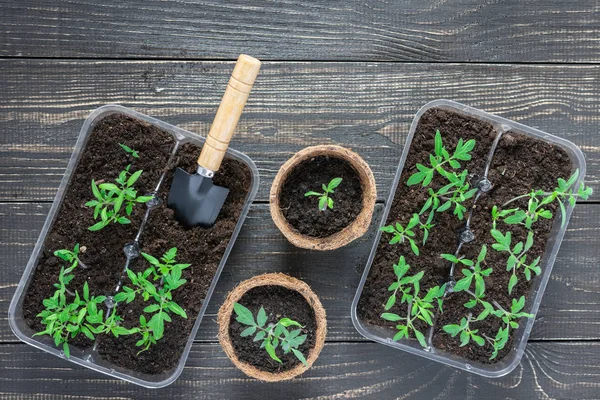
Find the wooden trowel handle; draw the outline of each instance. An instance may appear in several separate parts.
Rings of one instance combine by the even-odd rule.
[[[242,54],[238,58],[225,92],[197,162],[199,166],[203,167],[214,172],[218,170],[220,166],[249,95],[260,68],[261,62],[255,58]]]

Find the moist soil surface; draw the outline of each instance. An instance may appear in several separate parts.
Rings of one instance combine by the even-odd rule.
[[[491,267],[494,271],[486,280],[486,301],[496,300],[504,309],[509,309],[513,298],[529,295],[533,280],[528,282],[520,270],[519,282],[509,296],[507,288],[511,272],[506,271],[507,256],[492,249],[491,244],[495,242],[489,233],[492,227],[491,212],[493,205],[502,205],[507,201],[532,189],[553,190],[559,177],[568,178],[572,172],[572,163],[566,152],[555,146],[517,132],[505,132],[499,141],[487,176],[493,185],[492,191],[481,194],[476,202],[466,202],[467,209],[473,211],[470,226],[475,235],[475,240],[462,246],[459,255],[474,260],[484,244],[488,247],[484,268]],[[379,318],[391,293],[386,288],[396,280],[392,266],[402,254],[411,266],[408,274],[413,275],[424,269],[425,273],[421,283],[421,291],[425,292],[428,288],[446,283],[449,279],[451,265],[440,258],[440,254],[454,254],[458,246],[457,234],[465,223],[448,212],[437,214],[427,244],[422,246],[421,230],[416,229],[420,253],[419,257],[414,255],[407,244],[388,245],[391,234],[383,233],[358,306],[358,315],[365,323],[391,328],[390,337],[395,333],[395,324]],[[434,132],[439,129],[446,149],[453,150],[459,138],[476,140],[475,149],[471,152],[472,160],[461,164],[469,171],[470,182],[475,182],[483,173],[490,149],[497,132],[486,122],[448,110],[433,108],[424,113],[419,121],[387,220],[388,224],[399,222],[404,226],[414,212],[418,213],[427,198],[427,192],[420,185],[408,187],[405,182],[415,172],[417,163],[428,165],[429,154],[434,152]],[[464,292],[448,294],[443,303],[443,312],[438,313],[433,330],[432,345],[437,348],[480,363],[496,363],[512,351],[513,330],[509,342],[495,360],[490,360],[492,346],[488,343],[481,347],[471,343],[463,347],[459,346],[460,340],[445,333],[442,328],[445,324],[457,324],[470,312],[476,317],[481,310],[481,305],[469,310],[462,305],[472,298]],[[529,261],[543,254],[554,220],[540,220],[534,226],[534,245],[528,253]],[[480,333],[494,338],[501,324],[499,318],[489,317],[482,322],[472,323],[471,329],[479,329]],[[496,228],[503,232],[513,231],[513,246],[517,241],[524,241],[527,235],[526,228],[500,222]],[[407,314],[407,305],[394,305],[390,311],[402,316]],[[445,183],[437,173],[431,187],[438,188]],[[429,328],[426,323],[419,320],[416,327],[425,333]],[[460,266],[455,268],[454,279],[458,281],[463,277]],[[556,218],[557,211],[554,203],[548,207]],[[513,204],[523,207],[527,205],[527,199]],[[524,311],[530,307],[528,302]]]
[[[133,241],[146,209],[145,205],[135,207],[128,225],[111,224],[99,232],[88,232],[87,227],[93,224],[93,212],[83,204],[92,198],[90,179],[114,179],[128,163],[132,163],[132,171],[143,168],[142,176],[135,185],[141,195],[154,191],[162,172],[168,171],[158,196],[163,202],[152,210],[140,240],[141,251],[159,257],[172,247],[178,247],[176,262],[192,264],[181,275],[188,282],[173,292],[173,300],[187,312],[187,319],[171,314],[172,322],[165,324],[164,337],[148,350],[139,354],[140,348],[135,346],[139,336],[98,336],[98,352],[102,358],[119,367],[148,374],[169,374],[177,365],[216,271],[240,216],[252,180],[249,168],[237,160],[226,158],[214,178],[214,184],[229,188],[230,192],[214,226],[208,229],[197,227],[187,230],[175,220],[173,211],[165,207],[175,167],[180,167],[192,173],[201,148],[189,143],[182,146],[168,166],[169,157],[175,142],[170,134],[143,122],[121,115],[106,117],[97,124],[77,166],[56,219],[44,243],[43,252],[24,300],[23,314],[32,329],[38,331],[43,328],[36,316],[43,308],[42,299],[52,296],[62,261],[52,255],[56,249],[72,248],[76,242],[87,248],[80,258],[89,268],[74,270],[75,277],[68,287],[71,291],[80,291],[87,280],[92,295],[113,295],[126,262],[123,250],[124,245]],[[124,319],[123,325],[128,328],[138,325],[143,308],[148,305],[138,296],[132,303],[117,305],[116,312]],[[81,334],[69,344],[81,350],[94,344]],[[130,269],[136,272],[145,270],[149,265],[139,256],[130,263]],[[122,143],[138,151],[141,158],[134,159],[122,150],[117,143]],[[122,284],[132,286],[126,277]]]
[[[282,318],[286,317],[298,322],[304,326],[301,334],[307,334],[307,339],[298,349],[307,359],[311,349],[314,347],[316,338],[316,321],[313,309],[300,293],[281,286],[269,285],[252,288],[241,297],[239,303],[249,309],[256,316],[260,308],[264,308],[268,316],[267,324],[276,323]],[[292,353],[284,354],[279,346],[275,352],[282,362],[281,364],[271,358],[264,348],[260,348],[261,341],[253,342],[254,335],[247,337],[240,337],[241,332],[248,327],[236,321],[234,312],[230,320],[229,334],[234,349],[239,360],[264,371],[275,373],[289,370],[301,363]]]
[[[342,230],[354,221],[362,209],[363,203],[363,195],[359,175],[348,162],[340,158],[325,156],[318,156],[299,163],[289,174],[282,187],[279,197],[280,206],[284,216],[293,228],[303,235],[321,238],[329,236]],[[313,196],[305,197],[305,193],[309,191],[323,193],[322,184],[326,185],[334,178],[343,178],[341,183],[330,196],[334,200],[333,208],[322,212],[319,208],[319,196]]]

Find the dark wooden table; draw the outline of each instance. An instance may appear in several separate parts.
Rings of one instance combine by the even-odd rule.
[[[600,3],[596,0],[515,0],[295,1],[171,1],[1,0],[0,13],[0,397],[12,399],[61,397],[93,399],[154,398],[279,398],[473,399],[534,398],[586,399],[600,398],[600,225],[600,130]],[[378,184],[377,222],[414,113],[426,102],[439,98],[453,99],[565,137],[580,146],[587,156],[588,181],[596,192],[591,200],[577,207],[558,257],[524,359],[514,372],[500,379],[485,379],[364,340],[351,325],[349,310],[373,237],[373,231],[344,250],[316,254],[289,246],[268,216],[268,189],[278,168],[291,154],[308,145],[334,143],[353,148],[371,165]],[[112,379],[51,356],[17,341],[6,322],[8,305],[43,224],[84,118],[95,108],[106,103],[120,103],[205,136],[236,57],[242,51],[265,61],[232,145],[255,159],[261,174],[261,188],[218,285],[181,378],[165,390],[152,391]],[[216,340],[215,314],[227,291],[240,281],[268,271],[282,271],[310,283],[328,311],[329,333],[326,346],[315,366],[303,376],[288,383],[262,384],[246,377],[229,362]]]

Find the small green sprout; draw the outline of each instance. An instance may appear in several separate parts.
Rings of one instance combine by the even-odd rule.
[[[462,318],[459,324],[450,324],[443,326],[443,330],[447,333],[454,337],[460,334],[460,347],[467,345],[471,340],[479,346],[483,346],[485,343],[485,339],[481,336],[477,335],[479,329],[471,329],[469,325],[473,320],[470,313],[466,318]]]
[[[134,205],[138,203],[145,203],[152,199],[152,196],[138,196],[137,191],[133,186],[140,177],[143,171],[139,170],[133,173],[129,172],[130,164],[125,170],[121,171],[117,179],[115,179],[116,184],[112,183],[103,183],[97,184],[93,179],[91,184],[92,192],[96,199],[89,201],[84,205],[94,208],[94,219],[97,220],[99,216],[101,220],[88,228],[91,231],[97,231],[102,229],[112,222],[122,224],[129,224],[131,221],[125,216],[121,214],[123,207],[127,216],[131,215]]]
[[[509,255],[506,266],[507,272],[512,270],[512,274],[508,284],[508,293],[511,294],[512,290],[518,281],[518,277],[516,273],[518,269],[522,268],[527,281],[531,280],[532,274],[538,275],[542,272],[539,264],[541,257],[535,258],[531,263],[527,264],[527,253],[531,248],[533,244],[533,232],[529,231],[528,235],[525,242],[519,242],[512,246],[512,235],[510,231],[503,233],[496,229],[492,229],[490,232],[496,243],[492,244],[492,248],[499,252],[507,252]]]
[[[282,363],[281,359],[276,355],[276,350],[280,345],[285,355],[291,351],[295,356],[299,360],[306,366],[308,366],[306,359],[298,347],[306,341],[308,335],[301,335],[303,326],[299,322],[286,318],[282,318],[275,324],[267,324],[268,317],[266,312],[263,307],[260,308],[255,319],[252,312],[244,306],[236,302],[234,305],[234,311],[236,315],[236,322],[249,326],[240,333],[240,337],[247,337],[256,334],[253,340],[255,342],[262,341],[260,347],[265,349],[269,356],[277,362]],[[287,327],[299,327],[290,331]]]
[[[144,351],[163,337],[165,323],[173,321],[170,314],[175,314],[183,318],[187,318],[187,314],[182,307],[173,300],[173,292],[188,281],[181,278],[183,270],[187,268],[192,264],[177,264],[175,260],[178,248],[171,248],[159,259],[142,252],[142,256],[151,264],[145,271],[136,273],[127,268],[126,274],[134,287],[123,286],[122,290],[115,295],[115,302],[131,303],[138,295],[145,301],[153,300],[144,308],[143,313],[151,315],[148,321],[144,315],[140,316],[140,326],[135,330],[143,336],[135,345],[145,347],[140,352]]]
[[[430,213],[425,223],[422,223],[419,217],[419,227],[423,233],[423,239],[422,243],[424,246],[429,237],[430,229],[431,229],[436,225],[432,223],[432,222],[434,215],[434,213]]]
[[[397,222],[394,224],[386,226],[380,228],[380,230],[386,233],[390,233],[394,235],[388,243],[392,245],[398,243],[403,243],[406,241],[409,243],[412,250],[415,255],[419,256],[419,249],[414,240],[415,234],[413,228],[420,226],[420,220],[418,214],[413,214],[406,227]]]
[[[314,191],[309,191],[304,194],[305,197],[315,196],[319,196],[319,203],[318,207],[323,213],[328,208],[333,210],[334,202],[330,195],[334,193],[334,189],[338,187],[342,181],[342,178],[338,177],[339,178],[334,178],[327,184],[329,185],[322,184],[323,193],[319,193]]]
[[[62,249],[54,251],[54,255],[58,257],[67,262],[71,263],[71,267],[69,268],[69,272],[77,267],[78,265],[85,269],[87,267],[79,258],[79,254],[80,248],[79,243],[76,243],[73,250]]]
[[[421,183],[423,187],[429,186],[436,172],[445,177],[453,174],[442,167],[447,164],[453,169],[461,168],[460,161],[468,161],[472,159],[470,153],[474,148],[476,143],[473,138],[465,142],[460,138],[452,156],[443,145],[442,137],[438,129],[435,135],[435,155],[431,154],[429,158],[430,162],[430,168],[420,164],[415,164],[419,172],[410,176],[407,182],[408,187],[414,185]]]
[[[133,157],[137,159],[139,158],[139,152],[123,144],[119,143],[119,145],[122,149]]]
[[[438,286],[429,289],[424,297],[420,297],[420,283],[425,271],[421,271],[415,275],[409,276],[406,275],[410,268],[402,255],[399,260],[398,264],[394,264],[394,270],[397,280],[388,287],[388,290],[393,292],[384,306],[385,311],[390,310],[397,302],[398,297],[400,297],[400,304],[408,303],[408,310],[406,318],[394,313],[385,312],[380,315],[382,319],[392,322],[398,322],[395,328],[399,331],[393,337],[394,341],[409,337],[411,330],[422,347],[427,348],[428,346],[423,333],[415,327],[414,322],[418,319],[432,326],[434,317],[433,310],[435,307],[433,302],[437,301],[439,309],[441,310],[443,298],[445,291],[446,285]]]
[[[518,320],[522,318],[526,318],[530,319],[534,317],[533,314],[526,313],[521,311],[524,307],[525,303],[525,297],[521,296],[519,300],[513,299],[512,302],[510,311],[506,311],[500,307],[493,313],[496,317],[501,318],[505,325],[499,329],[494,339],[484,336],[487,341],[493,346],[493,352],[490,359],[493,359],[497,357],[499,351],[503,349],[508,341],[509,335],[511,329],[517,329],[519,326]]]
[[[455,292],[470,290],[471,286],[475,281],[475,296],[478,298],[483,298],[485,291],[485,284],[484,277],[488,277],[492,272],[492,268],[481,269],[481,266],[487,254],[487,246],[483,245],[477,258],[476,262],[463,258],[459,258],[451,254],[441,254],[442,258],[455,264],[461,264],[471,268],[462,269],[463,278],[457,281],[453,288],[454,293]]]

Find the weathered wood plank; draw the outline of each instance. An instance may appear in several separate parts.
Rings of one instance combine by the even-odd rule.
[[[323,0],[304,1],[294,0],[280,1],[275,5],[258,1],[219,2],[215,1],[140,0],[126,2],[96,2],[85,0],[62,2],[43,2],[28,0],[14,2],[3,0],[0,21],[0,56],[120,58],[219,58],[232,59],[245,52],[264,59],[290,60],[417,61],[596,62],[600,61],[600,51],[597,44],[600,22],[598,3],[593,0],[570,1],[542,0],[526,1],[464,0],[460,2],[443,2],[431,0],[411,0],[400,3],[385,1],[369,2],[349,0],[342,3]]]
[[[448,64],[332,63],[275,63],[264,64],[232,144],[252,157],[258,165],[262,180],[258,200],[267,200],[271,182],[281,164],[295,152],[308,145],[334,143],[354,148],[371,166],[378,184],[380,200],[387,195],[413,115],[426,102],[439,98],[449,98],[502,115],[572,140],[583,149],[587,156],[589,181],[596,190],[593,200],[600,200],[600,149],[597,144],[600,116],[597,112],[600,66],[555,66]],[[213,62],[96,61],[0,60],[0,102],[3,112],[0,118],[0,201],[51,200],[54,196],[84,118],[96,107],[108,103],[120,103],[200,134],[206,134],[230,73],[231,63]]]
[[[491,399],[597,399],[600,388],[600,343],[592,342],[548,343],[529,343],[523,360],[516,370],[503,378],[487,379],[373,343],[327,343],[315,366],[300,377],[288,382],[267,385],[247,377],[233,366],[218,344],[194,344],[184,372],[174,384],[159,391],[140,388],[80,367],[22,344],[0,344],[0,367],[3,371],[0,381],[0,397],[8,399],[35,398],[54,398],[69,392],[69,399],[130,399],[177,398],[192,391],[196,399],[272,398],[275,392],[278,398],[344,399],[355,398],[384,399]]]
[[[228,291],[241,281],[262,273],[278,271],[290,274],[307,282],[321,298],[328,314],[328,341],[365,340],[355,331],[350,319],[350,305],[371,247],[374,225],[365,237],[343,249],[331,252],[312,252],[296,248],[288,244],[272,222],[266,205],[254,205],[251,210],[213,296],[197,339],[201,341],[214,341],[216,337],[216,314]],[[597,267],[600,262],[600,247],[588,245],[600,236],[600,227],[596,222],[600,216],[600,206],[585,204],[575,210],[569,229],[555,265],[531,338],[537,340],[560,339],[600,339],[600,333],[597,328],[600,323],[600,272]],[[0,260],[0,341],[15,341],[6,321],[8,305],[43,224],[49,204],[0,204],[0,253],[4,255]],[[378,219],[383,206],[378,204],[376,215]]]

